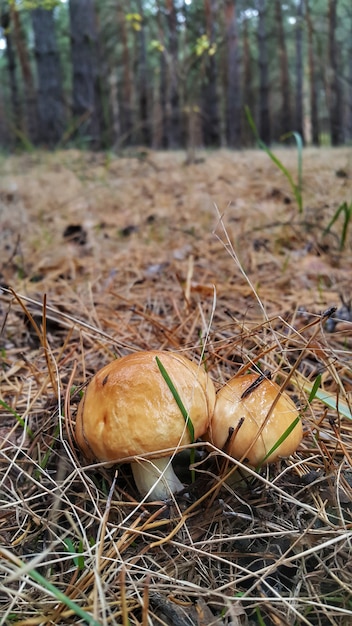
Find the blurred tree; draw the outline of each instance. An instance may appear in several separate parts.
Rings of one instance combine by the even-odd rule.
[[[304,142],[303,115],[303,0],[298,0],[297,5],[296,28],[295,32],[296,40],[296,72],[295,111],[295,126],[294,130],[298,132],[301,136]]]
[[[310,114],[311,138],[313,145],[319,146],[320,141],[319,136],[318,102],[318,81],[314,48],[314,38],[313,23],[311,13],[309,0],[306,0],[306,15],[308,35],[308,63],[309,85]]]
[[[94,4],[94,0],[69,0],[72,67],[73,81],[72,101],[73,105],[73,113],[78,131],[78,135],[92,147],[97,149],[101,144],[102,116],[100,97],[99,84],[98,47],[98,34]]]
[[[276,22],[278,45],[278,54],[280,70],[280,84],[281,106],[279,121],[279,134],[280,136],[292,131],[291,97],[290,94],[290,84],[288,64],[288,58],[286,42],[286,38],[283,21],[282,10],[282,6],[280,0],[276,0],[275,4]]]
[[[9,135],[12,137],[11,143],[17,143],[17,133],[23,134],[24,130],[22,115],[16,71],[16,59],[12,41],[12,38],[10,26],[10,13],[8,5],[2,5],[1,10],[1,28],[3,29],[6,45],[5,51],[7,60],[7,64],[11,97],[11,127],[13,132]]]
[[[338,56],[338,48],[336,38],[337,16],[337,0],[328,0],[328,22],[329,26],[328,35],[329,67],[328,83],[329,97],[330,121],[331,144],[335,146],[343,142],[342,113],[342,88],[339,75]]]
[[[267,46],[266,23],[266,0],[258,0],[258,54],[259,76],[259,92],[258,96],[259,104],[259,133],[262,140],[269,146],[271,142],[271,126],[270,119],[269,96],[269,76],[268,55]]]
[[[216,52],[216,40],[217,20],[218,4],[217,0],[204,0],[206,34],[208,47],[206,51],[205,60],[205,65],[203,75],[202,102],[202,114],[203,136],[204,142],[206,146],[219,146],[220,142],[220,135],[218,105],[218,82],[217,80],[218,72]]]
[[[53,13],[53,9],[36,8],[31,13],[35,43],[34,47],[37,66],[38,80],[38,141],[52,147],[58,143],[62,136],[65,125],[65,110],[62,86],[60,64],[55,32]]]
[[[17,54],[19,60],[24,86],[24,97],[26,116],[26,124],[25,133],[26,137],[22,135],[22,140],[25,144],[28,138],[34,145],[37,141],[37,132],[38,128],[37,111],[37,102],[35,89],[28,49],[23,29],[21,23],[20,16],[15,3],[11,2],[9,6],[13,37],[15,43]],[[17,129],[18,133],[21,130]]]
[[[225,0],[225,13],[227,44],[227,137],[228,145],[233,148],[239,148],[241,144],[241,93],[240,84],[239,61],[238,30],[236,15],[236,0]]]
[[[167,86],[166,123],[166,127],[167,147],[173,149],[180,147],[181,130],[180,125],[180,113],[178,75],[178,40],[177,15],[174,0],[166,0],[166,13],[168,34],[167,53],[167,70],[168,82]]]

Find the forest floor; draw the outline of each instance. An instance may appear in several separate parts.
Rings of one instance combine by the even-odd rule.
[[[28,154],[0,159],[1,388],[0,393],[0,580],[1,624],[67,624],[204,626],[215,625],[346,625],[352,622],[352,376],[351,365],[352,325],[351,301],[352,233],[352,150],[307,148],[303,155],[303,209],[300,213],[288,181],[265,153],[258,151],[200,153],[198,163],[186,165],[184,153],[131,152],[122,158],[76,151]],[[297,453],[245,480],[223,481],[232,466],[225,454],[206,445],[197,458],[191,501],[181,495],[168,503],[140,501],[128,465],[110,469],[87,463],[72,441],[69,425],[74,422],[82,384],[114,357],[149,348],[179,351],[197,362],[204,350],[208,371],[217,389],[242,368],[269,370],[273,379],[283,383],[301,411],[305,434]],[[274,151],[297,181],[297,153],[283,148]],[[324,232],[343,202],[347,203],[328,233]]]

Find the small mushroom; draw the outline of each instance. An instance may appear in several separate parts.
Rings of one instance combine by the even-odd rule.
[[[293,402],[286,392],[281,392],[280,386],[263,375],[249,374],[235,377],[228,381],[217,393],[215,408],[208,432],[208,440],[220,449],[224,449],[227,453],[235,459],[243,461],[254,467],[273,462],[282,457],[287,457],[295,452],[302,439],[302,424],[300,419],[292,430],[271,454],[267,456],[280,438],[298,417],[298,410]]]
[[[164,367],[181,399],[194,430],[194,440],[206,433],[215,403],[215,389],[211,379],[203,368],[180,354],[160,351],[136,352],[116,360],[102,368],[90,381],[78,408],[75,432],[76,442],[86,457],[115,464],[127,457],[139,457],[131,465],[137,487],[141,495],[153,499],[167,499],[173,494],[185,488],[173,471],[169,450],[192,442],[190,430],[172,393],[159,368],[156,356]]]

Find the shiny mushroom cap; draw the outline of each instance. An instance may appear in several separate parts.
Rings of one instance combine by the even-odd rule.
[[[156,357],[160,360],[178,393],[193,425],[195,440],[206,432],[215,406],[215,388],[210,378],[203,368],[180,354],[160,351],[137,352],[121,358],[104,367],[92,378],[79,405],[76,421],[75,437],[78,445],[87,458],[114,463],[128,457],[151,455],[159,462],[160,457],[169,456],[170,452],[165,451],[192,442],[190,430],[172,393],[159,368]],[[140,492],[146,493],[152,486],[136,475],[145,474],[146,463],[133,464],[134,475]],[[174,476],[172,489],[169,481],[164,490],[155,492],[158,498],[165,498],[184,487]],[[154,480],[158,474],[154,462]],[[170,462],[168,466],[172,470]]]
[[[234,458],[255,467],[263,463],[267,464],[275,461],[281,457],[287,457],[295,452],[302,439],[302,424],[300,419],[290,433],[268,458],[265,457],[298,416],[297,408],[286,392],[281,392],[279,385],[267,378],[262,379],[256,374],[249,374],[232,378],[217,392],[216,405],[208,433],[208,438],[218,449],[223,449]]]

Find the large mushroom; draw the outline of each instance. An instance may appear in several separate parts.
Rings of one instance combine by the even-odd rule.
[[[286,392],[282,391],[279,386],[264,375],[249,374],[233,377],[217,393],[215,408],[208,432],[208,439],[217,447],[224,450],[235,459],[256,467],[274,462],[282,457],[287,457],[295,452],[302,439],[302,425],[296,406]],[[275,448],[282,436],[284,440]]]
[[[178,447],[191,443],[206,432],[215,404],[215,389],[212,381],[201,365],[196,364],[180,354],[160,351],[149,351],[130,354],[112,362],[96,373],[89,383],[78,408],[75,432],[76,442],[86,457],[114,464],[127,457],[138,457],[131,465],[135,481],[140,494],[151,499],[165,499],[185,488],[172,469],[170,450],[177,451]],[[160,369],[160,363],[169,377],[180,398],[188,416],[186,420],[182,414],[168,383]]]

